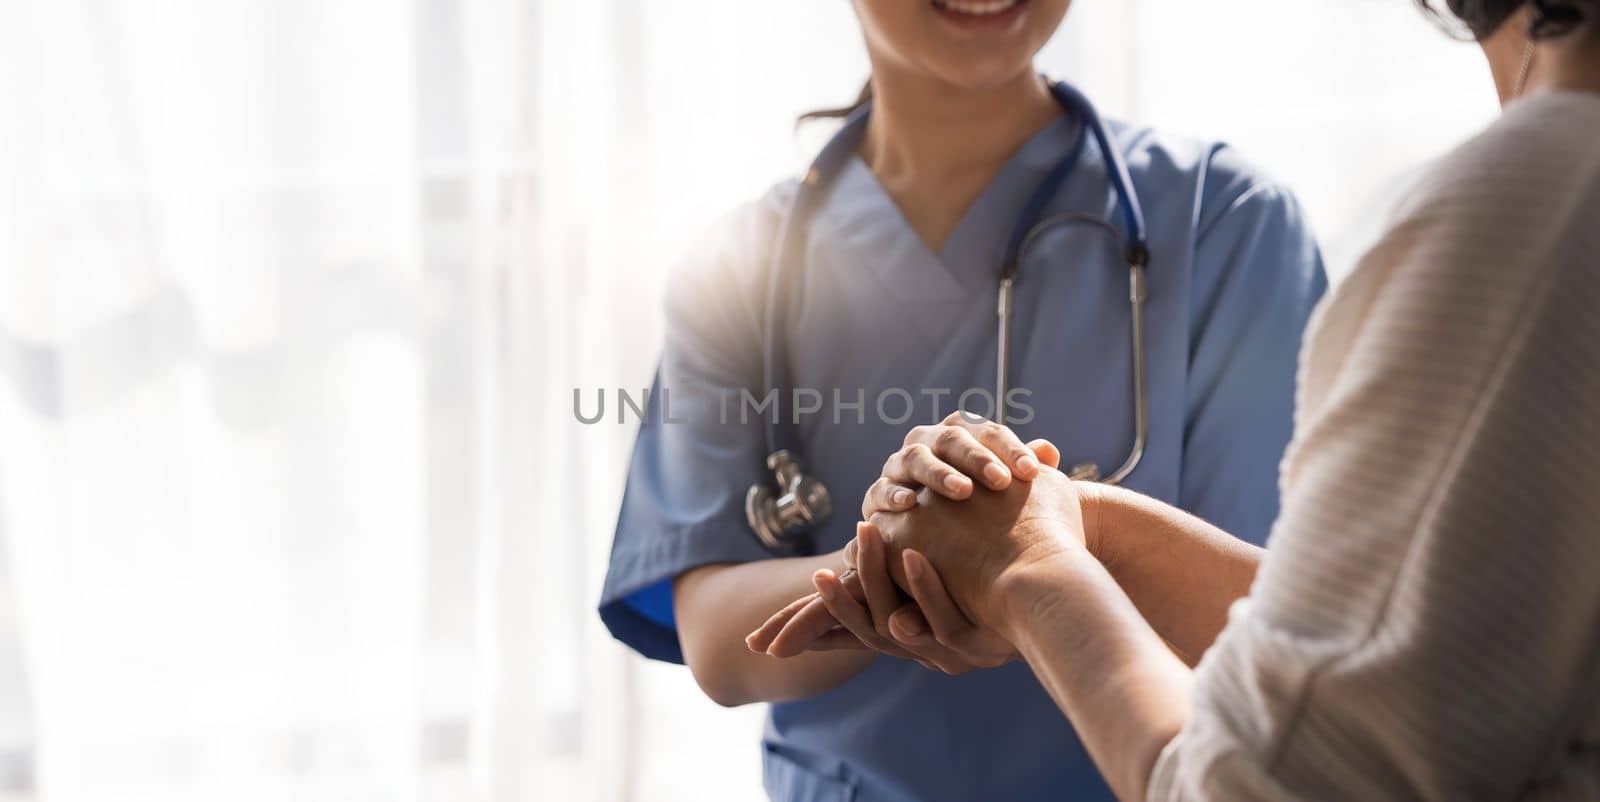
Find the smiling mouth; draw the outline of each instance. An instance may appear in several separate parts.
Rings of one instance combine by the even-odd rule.
[[[1027,0],[930,0],[932,6],[938,10],[953,14],[972,17],[989,17],[1004,14],[1025,3]]]

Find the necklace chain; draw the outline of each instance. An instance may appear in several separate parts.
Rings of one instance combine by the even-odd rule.
[[[1513,98],[1520,97],[1525,87],[1530,72],[1535,50],[1535,43],[1530,37],[1525,48],[1512,96]]]

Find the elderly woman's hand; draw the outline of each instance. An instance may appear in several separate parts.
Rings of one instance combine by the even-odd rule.
[[[866,525],[845,551],[848,570],[844,576],[822,571],[814,579],[818,592],[797,600],[778,612],[745,639],[750,649],[782,658],[817,650],[868,648],[911,659],[952,674],[1003,664],[1016,656],[1009,642],[967,620],[950,600],[933,569],[915,570],[927,561],[915,555],[895,558],[893,569],[876,528]],[[880,512],[903,512],[915,506],[918,491],[925,489],[953,500],[967,499],[976,489],[1004,490],[1016,479],[1031,480],[1044,468],[1059,465],[1060,452],[1045,439],[1025,444],[1007,427],[956,411],[936,425],[914,427],[884,464],[880,479],[867,490],[860,511],[864,520]],[[891,570],[903,577],[908,563],[921,578],[918,598],[924,605],[908,603],[891,580]]]
[[[845,554],[850,571],[840,577],[823,570],[813,580],[819,591],[784,608],[746,639],[751,649],[782,657],[818,649],[866,648],[913,659],[952,674],[1003,664],[1015,658],[1015,648],[993,629],[982,626],[953,601],[939,572],[922,552],[938,552],[930,547],[918,552],[915,536],[898,536],[899,548],[891,553],[876,525],[863,524]],[[1065,477],[1052,469],[1059,464],[1059,451],[1042,439],[1024,445],[1009,428],[956,413],[937,426],[916,427],[884,465],[882,478],[868,491],[861,514],[892,527],[897,534],[912,522],[894,517],[917,508],[920,490],[923,505],[964,501],[977,494],[989,506],[1004,511],[1004,498],[987,496],[1017,492],[1017,487],[1044,474],[1046,482],[1066,482]],[[1064,502],[1054,514],[1041,495],[1014,495],[1013,522],[1024,524],[1016,535],[1038,532],[1049,517],[1081,521],[1081,514]],[[1021,520],[1024,506],[1034,518]]]
[[[965,617],[980,627],[997,630],[999,611],[993,609],[994,588],[1007,577],[1037,562],[1055,559],[1075,550],[1085,550],[1083,502],[1085,484],[1073,482],[1054,468],[1044,467],[1031,481],[1014,483],[1000,491],[978,489],[964,501],[953,501],[923,489],[914,508],[906,512],[875,512],[871,522],[881,534],[890,558],[886,562],[896,584],[916,596],[919,578],[908,574],[922,573],[923,558],[935,569],[950,598]]]
[[[781,657],[818,649],[865,648],[912,659],[951,674],[1003,664],[1015,658],[1015,647],[1002,635],[1000,611],[994,608],[995,589],[1009,573],[1083,549],[1083,499],[1095,486],[1072,482],[1055,469],[1046,468],[1031,482],[1020,482],[1002,491],[979,490],[965,501],[953,502],[924,490],[917,507],[904,513],[875,513],[873,522],[859,525],[847,578],[820,570],[814,580],[818,592],[781,610],[747,640],[752,649]]]

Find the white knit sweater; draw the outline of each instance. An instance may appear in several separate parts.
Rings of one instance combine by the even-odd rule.
[[[1441,161],[1399,211],[1394,225],[1316,314],[1302,356],[1294,440],[1282,465],[1283,506],[1251,595],[1231,610],[1230,622],[1197,671],[1193,715],[1156,764],[1151,800],[1375,800],[1600,799],[1600,93],[1550,92],[1514,102],[1498,122]]]

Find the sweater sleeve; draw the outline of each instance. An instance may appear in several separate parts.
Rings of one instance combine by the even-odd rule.
[[[1536,147],[1523,140],[1537,132],[1526,114],[1464,150],[1340,289],[1320,315],[1303,358],[1299,431],[1285,463],[1283,509],[1251,595],[1234,606],[1228,626],[1197,669],[1191,718],[1158,761],[1150,786],[1151,800],[1418,799],[1600,798],[1600,637],[1600,390],[1600,318],[1591,309],[1599,295],[1600,147],[1571,135]]]

